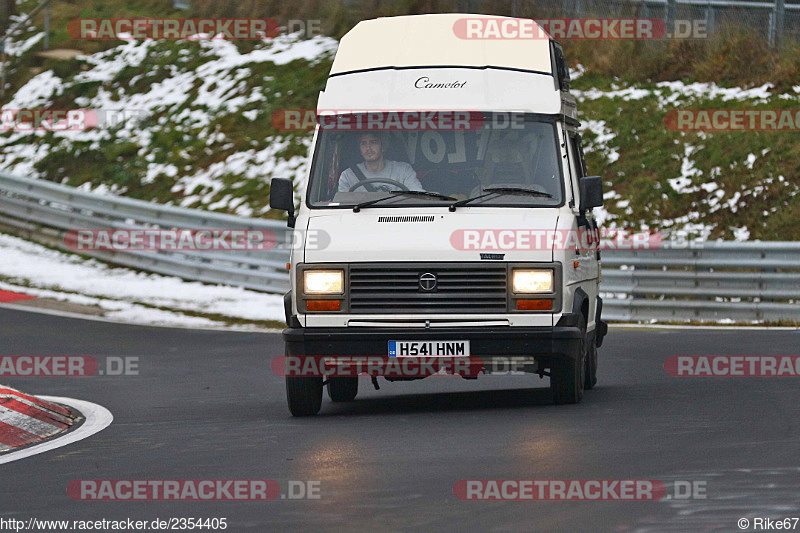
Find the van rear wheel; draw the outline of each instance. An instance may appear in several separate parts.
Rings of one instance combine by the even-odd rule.
[[[580,402],[583,396],[585,381],[585,360],[587,352],[586,329],[585,318],[581,317],[579,325],[582,334],[578,349],[576,354],[554,360],[551,364],[550,373],[550,383],[554,404],[575,404]]]
[[[358,391],[358,377],[332,377],[328,379],[327,388],[329,398],[334,402],[349,402],[354,400]]]
[[[316,415],[319,411],[321,407],[322,395],[322,377],[294,377],[286,376],[286,389],[288,406],[292,415],[298,417]]]

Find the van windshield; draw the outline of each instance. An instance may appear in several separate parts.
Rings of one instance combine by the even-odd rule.
[[[482,120],[468,128],[380,131],[337,128],[319,129],[311,178],[308,188],[308,206],[314,208],[334,208],[349,207],[377,200],[376,207],[446,206],[457,200],[475,199],[468,202],[469,206],[551,207],[562,205],[563,187],[557,132],[554,120],[520,115],[509,119],[507,115],[482,114]],[[406,190],[437,194],[396,194]],[[541,194],[523,194],[527,191],[534,191]],[[351,121],[350,126],[363,123]]]

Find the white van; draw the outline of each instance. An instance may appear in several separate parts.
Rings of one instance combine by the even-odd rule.
[[[271,184],[270,207],[289,211],[289,225],[302,235],[325,233],[325,239],[306,239],[291,255],[291,290],[285,297],[287,329],[283,332],[287,356],[384,357],[459,355],[480,358],[482,373],[491,373],[512,358],[520,369],[549,378],[555,403],[577,403],[596,382],[597,351],[608,328],[600,319],[602,302],[598,294],[600,255],[596,245],[599,232],[591,209],[602,205],[602,180],[586,174],[573,95],[569,94],[569,72],[559,45],[550,39],[466,39],[455,30],[467,20],[520,20],[477,15],[437,14],[383,18],[361,22],[342,38],[324,91],[319,96],[318,113],[331,115],[317,126],[299,209],[295,212],[292,182],[275,177]],[[325,383],[332,401],[352,401],[358,392],[358,377],[287,376],[288,407],[295,417],[318,413]]]

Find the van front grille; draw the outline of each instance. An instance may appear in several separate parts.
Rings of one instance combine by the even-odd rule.
[[[507,270],[505,265],[498,265],[454,263],[385,263],[381,264],[351,264],[349,272],[350,311],[354,313],[382,314],[389,313],[463,313],[467,314],[490,313],[503,313],[507,311]],[[421,285],[430,286],[430,281],[421,283],[420,278],[428,273],[436,277],[436,287],[430,290],[424,290]]]

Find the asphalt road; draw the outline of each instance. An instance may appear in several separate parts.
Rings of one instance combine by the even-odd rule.
[[[662,364],[669,355],[799,355],[800,333],[791,331],[612,329],[600,353],[599,383],[578,406],[552,406],[546,379],[530,376],[491,376],[474,381],[439,377],[407,383],[382,383],[378,392],[364,378],[356,403],[332,404],[326,397],[319,417],[293,419],[286,408],[283,379],[270,373],[269,359],[283,353],[280,335],[198,331],[127,326],[0,310],[0,355],[89,355],[139,358],[139,376],[3,378],[5,384],[33,393],[77,398],[101,404],[112,412],[116,421],[101,433],[66,447],[0,466],[0,518],[81,520],[227,517],[228,531],[319,530],[571,531],[736,531],[739,517],[800,517],[800,408],[797,378],[676,378],[666,374]],[[320,500],[253,502],[104,502],[71,500],[65,488],[74,479],[275,479],[284,489],[289,480],[320,481]],[[516,502],[459,501],[453,494],[453,484],[460,479],[651,479],[705,483],[706,499],[629,502],[594,501]]]

